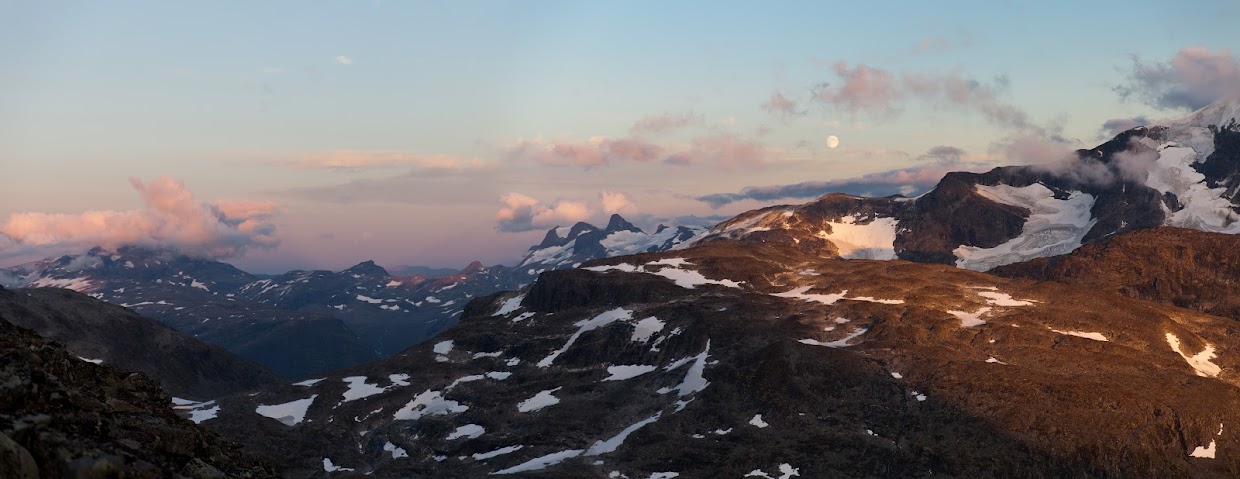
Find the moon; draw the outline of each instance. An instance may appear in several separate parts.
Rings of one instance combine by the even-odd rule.
[[[829,135],[826,140],[826,146],[833,149],[839,145],[839,138],[834,135]]]

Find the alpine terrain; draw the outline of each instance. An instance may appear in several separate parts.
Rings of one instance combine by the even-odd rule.
[[[1128,131],[1094,149],[1080,151],[1070,168],[1004,167],[983,174],[951,173],[933,191],[917,198],[866,198],[830,194],[809,204],[773,207],[742,214],[668,250],[584,261],[578,268],[542,272],[530,285],[470,301],[457,324],[434,339],[387,358],[248,394],[217,398],[215,417],[201,424],[268,456],[290,477],[480,477],[817,477],[1234,477],[1239,475],[1240,354],[1231,338],[1240,331],[1235,312],[1237,185],[1240,181],[1240,102],[1217,103],[1180,121]],[[538,249],[550,251],[574,232],[553,231]],[[1130,173],[1135,160],[1149,166],[1144,176]],[[557,253],[555,264],[576,260]]]

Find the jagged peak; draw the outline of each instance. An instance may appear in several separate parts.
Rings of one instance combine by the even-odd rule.
[[[598,230],[598,228],[588,223],[583,222],[579,222],[573,225],[564,239],[571,240],[583,233]]]
[[[642,232],[642,230],[626,220],[618,214],[613,214],[609,219],[606,229],[607,232],[625,231]]]

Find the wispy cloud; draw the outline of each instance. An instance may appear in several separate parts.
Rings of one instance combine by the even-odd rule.
[[[831,105],[842,111],[854,114],[865,112],[881,116],[889,116],[895,114],[897,103],[904,94],[898,87],[897,79],[895,75],[885,70],[861,64],[851,68],[846,62],[840,61],[831,68],[839,79],[838,83],[824,83],[815,88],[814,100]]]
[[[630,129],[630,133],[634,135],[652,134],[659,135],[670,133],[694,125],[700,124],[704,120],[702,116],[693,112],[688,112],[684,113],[666,113],[658,115],[647,116],[636,122]]]
[[[1134,98],[1159,109],[1183,109],[1196,110],[1226,96],[1240,94],[1240,64],[1227,48],[1215,52],[1200,46],[1190,46],[1180,50],[1167,62],[1146,63],[1134,56],[1132,69],[1125,83],[1113,89],[1124,98]]]
[[[583,142],[550,142],[539,139],[529,140],[520,140],[514,145],[508,148],[504,155],[507,160],[530,161],[545,165],[568,165],[588,167],[599,167],[622,161],[648,162],[662,158],[664,154],[663,147],[643,139],[632,137],[618,138],[596,137]]]
[[[940,36],[925,36],[914,47],[914,51],[918,53],[940,53],[950,51],[955,47],[954,42],[948,38]]]
[[[774,91],[766,102],[761,105],[762,109],[772,115],[782,120],[787,120],[794,117],[803,115],[805,112],[799,109],[796,101],[786,96],[781,91]]]
[[[999,77],[989,84],[966,77],[963,71],[957,69],[946,72],[908,72],[898,73],[862,64],[850,68],[845,62],[839,62],[832,67],[839,82],[822,84],[814,89],[813,101],[856,116],[863,114],[889,119],[903,111],[906,101],[918,101],[933,107],[962,108],[979,114],[996,126],[1019,131],[1032,131],[1050,135],[1053,129],[1036,124],[1024,110],[1001,97],[1008,84],[1007,77]]]
[[[511,162],[531,162],[544,165],[577,166],[589,168],[602,167],[625,161],[644,162],[659,162],[667,165],[714,167],[729,169],[761,166],[768,160],[770,155],[767,149],[759,143],[731,133],[714,133],[692,139],[689,145],[676,148],[666,147],[639,137],[624,137],[620,138],[596,137],[580,142],[533,140],[520,140],[504,152],[504,158]]]
[[[706,165],[730,169],[745,167],[753,168],[762,166],[768,159],[769,154],[766,148],[757,142],[733,134],[720,133],[694,139],[690,148],[670,155],[663,162],[683,166]]]
[[[397,151],[355,150],[342,150],[306,155],[281,162],[285,166],[303,169],[359,169],[382,168],[409,168],[417,170],[452,171],[463,171],[484,169],[488,164],[479,158],[462,158],[451,155],[420,155]]]
[[[335,63],[342,65],[350,65],[354,62],[349,56],[340,55],[335,57]]]
[[[141,209],[121,211],[107,210],[89,211],[77,214],[54,214],[30,212],[12,214],[0,227],[1,246],[0,258],[37,253],[52,254],[75,252],[94,246],[116,247],[134,245],[174,250],[187,255],[210,258],[225,258],[241,255],[251,247],[268,248],[277,246],[280,242],[276,235],[276,225],[270,221],[279,209],[274,203],[257,201],[232,201],[204,202],[196,198],[181,181],[166,177],[160,177],[148,183],[132,178],[130,184],[141,196],[144,204]]]
[[[861,196],[887,196],[897,194],[909,196],[919,194],[933,188],[945,174],[955,171],[983,171],[994,167],[989,164],[964,160],[967,152],[951,146],[937,146],[916,158],[925,164],[842,179],[821,181],[809,181],[791,184],[747,187],[736,193],[720,193],[701,196],[694,198],[716,208],[742,200],[771,201],[793,199],[813,199],[829,193],[843,193]]]

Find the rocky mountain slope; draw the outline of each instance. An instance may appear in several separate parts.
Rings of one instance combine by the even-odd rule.
[[[948,173],[933,190],[917,198],[866,198],[835,194],[805,205],[772,207],[750,212],[718,225],[692,243],[728,239],[789,244],[815,254],[848,258],[899,259],[946,264],[982,271],[1007,264],[1068,253],[1081,246],[1132,230],[1164,226],[1233,234],[1240,232],[1240,99],[1222,101],[1168,124],[1132,129],[1093,149],[1077,151],[1076,160],[1054,167],[1010,166],[983,173]]]
[[[68,477],[201,478],[278,478],[265,461],[177,416],[169,407],[170,397],[141,373],[126,373],[108,366],[82,361],[62,347],[0,318],[0,403],[0,476],[8,478]]]
[[[1068,255],[1037,259],[1027,262],[1000,267],[992,271],[996,275],[1063,282],[1083,289],[1118,292],[1134,298],[1170,304],[1240,321],[1240,236],[1164,227],[1117,236],[1104,242],[1088,245]]]
[[[0,290],[0,318],[22,327],[34,330],[44,337],[62,344],[74,355],[87,361],[110,365],[121,370],[142,372],[160,383],[164,389],[175,396],[202,400],[233,393],[247,392],[283,382],[282,378],[256,364],[241,358],[221,348],[203,343],[162,324],[138,315],[130,310],[103,302],[69,290],[56,288],[38,288],[15,291]]]
[[[1003,278],[942,265],[824,258],[788,245],[719,241],[684,250],[595,261],[575,270],[547,272],[528,288],[471,302],[459,324],[431,342],[383,360],[249,396],[222,398],[218,417],[202,424],[277,458],[288,476],[471,477],[528,473],[540,477],[792,477],[865,477],[869,476],[1012,477],[1233,477],[1240,472],[1239,440],[1232,430],[1240,415],[1240,353],[1230,339],[1240,328],[1232,319],[1057,283]]]

